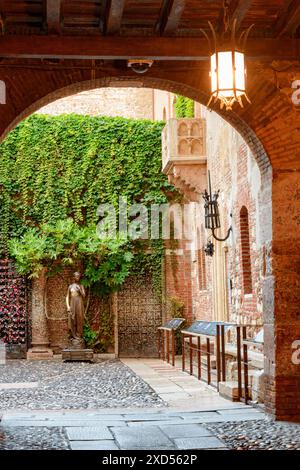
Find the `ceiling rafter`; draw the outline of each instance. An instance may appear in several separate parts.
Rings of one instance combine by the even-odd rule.
[[[47,26],[48,34],[60,34],[61,30],[61,0],[47,0],[46,4],[46,8]]]
[[[230,20],[229,26],[232,27],[234,19],[236,19],[236,30],[238,31],[250,8],[253,0],[231,0],[228,5],[229,22]],[[223,33],[225,28],[224,21],[224,8],[220,12],[219,18],[216,26],[216,30],[220,33]]]
[[[125,0],[108,0],[107,3],[105,15],[104,31],[106,35],[111,35],[119,33],[121,26],[122,18],[125,4]]]
[[[169,35],[175,33],[176,30],[179,24],[186,5],[186,0],[165,0],[162,7],[160,17],[156,29],[162,35]]]
[[[230,13],[230,17],[231,15],[232,23],[236,18],[236,27],[237,31],[239,29],[251,6],[252,2],[252,0],[238,0],[238,1],[231,12]]]
[[[283,36],[288,35],[292,36],[300,25],[300,0],[288,0],[285,5],[284,11],[278,17],[277,21],[275,25],[275,37],[279,37]]]

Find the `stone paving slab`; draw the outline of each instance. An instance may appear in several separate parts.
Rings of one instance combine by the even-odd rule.
[[[64,415],[50,414],[45,415],[38,413],[34,415],[27,416],[17,415],[11,415],[5,413],[4,420],[22,421],[26,421],[26,422],[34,420],[43,421],[83,421],[81,420],[88,421],[116,421],[120,422],[126,420],[125,416],[119,415],[100,414],[96,414],[88,415],[84,413],[82,415],[77,413],[73,415],[68,414]]]
[[[119,450],[119,449],[113,441],[109,440],[101,440],[97,441],[71,441],[70,444],[72,450]]]
[[[229,413],[225,415],[220,415],[220,421],[225,421],[223,422],[230,421],[239,421],[258,420],[262,420],[266,419],[266,415],[263,413],[250,413],[246,414],[236,413]]]
[[[182,417],[183,420],[190,419],[209,419],[220,418],[219,414],[217,412],[213,411],[214,412],[202,412],[196,413],[198,412],[190,413],[183,413],[177,415],[181,417]]]
[[[167,414],[161,414],[157,413],[151,414],[137,413],[139,414],[132,414],[127,416],[127,418],[125,414],[125,419],[130,419],[130,421],[155,421],[159,419],[162,420],[169,420],[169,421],[173,419],[175,420],[178,418],[175,416],[170,416]]]
[[[67,427],[66,430],[68,437],[70,441],[83,441],[104,440],[113,440],[114,438],[111,433],[107,427],[93,426],[95,427]]]
[[[184,422],[181,420],[167,420],[147,421],[141,421],[143,420],[139,421],[133,422],[130,421],[127,423],[129,428],[139,427],[143,427],[160,426],[164,424],[165,425],[176,425],[181,424]]]
[[[217,412],[222,415],[233,414],[245,414],[254,413],[252,414],[258,413],[262,414],[262,412],[260,409],[254,408],[247,408],[249,409],[241,408],[237,408],[239,409],[234,409],[218,410]]]
[[[25,382],[23,383],[0,383],[0,390],[11,389],[27,389],[36,388],[40,385],[39,384],[38,382]]]
[[[226,449],[226,447],[224,443],[216,437],[212,437],[208,436],[209,437],[194,437],[174,439],[174,441],[178,449],[195,449],[193,450],[200,449]]]
[[[161,430],[170,438],[190,438],[191,436],[196,437],[212,436],[212,434],[209,430],[204,427],[197,424],[177,424],[175,425],[168,425],[170,426],[162,425],[160,426]]]
[[[137,429],[133,428],[112,428],[112,431],[121,449],[167,449],[173,449],[174,445],[170,439],[160,430],[158,426],[145,426],[142,431],[140,426]]]
[[[80,427],[84,426],[88,427],[97,425],[106,426],[126,426],[126,421],[113,421],[91,420],[63,420],[65,419],[57,420],[26,420],[26,421],[6,419],[4,418],[1,422],[1,424],[6,426],[13,427],[19,427],[17,426],[24,427],[28,426],[41,427]]]

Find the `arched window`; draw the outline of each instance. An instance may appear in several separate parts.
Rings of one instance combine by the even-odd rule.
[[[251,267],[250,244],[249,221],[248,212],[247,207],[243,206],[240,212],[240,225],[241,247],[242,270],[243,278],[243,282],[244,294],[252,294],[252,272]]]

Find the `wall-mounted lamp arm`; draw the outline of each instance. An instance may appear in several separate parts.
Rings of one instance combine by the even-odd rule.
[[[211,229],[212,233],[212,235],[216,240],[221,242],[225,241],[229,238],[230,234],[230,233],[232,230],[232,226],[230,226],[230,228],[228,230],[227,234],[225,238],[220,238],[214,234],[215,230],[214,228]]]

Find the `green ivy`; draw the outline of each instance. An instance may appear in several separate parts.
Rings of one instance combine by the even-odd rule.
[[[160,122],[115,118],[68,115],[58,116],[34,115],[17,126],[0,146],[0,205],[2,254],[5,248],[5,241],[9,237],[23,235],[28,227],[35,227],[45,223],[72,218],[79,226],[97,222],[96,209],[100,203],[112,203],[117,207],[119,194],[126,197],[129,205],[135,202],[156,203],[167,202],[162,190],[175,191],[168,182],[166,176],[161,173],[161,131],[164,124]]]
[[[176,117],[177,119],[182,118],[193,118],[194,116],[194,101],[188,98],[184,97],[180,95],[177,95],[175,105],[175,111]]]
[[[164,123],[120,118],[80,116],[72,114],[54,117],[45,115],[34,115],[24,121],[14,129],[0,146],[0,257],[14,257],[19,273],[36,278],[45,267],[48,276],[54,275],[65,267],[80,261],[84,267],[84,284],[95,294],[104,297],[118,289],[129,275],[142,279],[141,274],[151,276],[155,291],[161,296],[163,245],[162,240],[130,240],[120,235],[113,239],[101,239],[96,235],[97,209],[101,203],[113,204],[117,212],[120,195],[127,198],[128,206],[137,202],[146,205],[166,203],[168,198],[178,197],[177,192],[161,171],[161,133]],[[109,312],[102,312],[100,331],[94,331],[87,315],[84,333],[87,344],[104,352],[112,343],[112,319]]]
[[[165,194],[176,193],[173,186],[169,184],[166,176],[161,173],[161,131],[164,123],[145,120],[135,120],[120,118],[80,116],[72,114],[63,116],[34,115],[25,120],[14,129],[0,146],[0,216],[1,222],[0,235],[0,255],[5,256],[10,245],[10,254],[16,256],[19,252],[20,269],[27,272],[21,261],[22,255],[24,264],[35,261],[36,265],[31,274],[47,263],[52,266],[57,257],[65,264],[76,256],[68,251],[69,242],[64,236],[64,245],[65,255],[61,252],[43,257],[42,252],[46,249],[43,231],[52,230],[52,234],[46,236],[53,239],[53,230],[64,232],[66,228],[58,228],[62,221],[73,220],[75,231],[82,227],[89,231],[97,222],[96,210],[100,203],[112,203],[117,210],[119,196],[126,197],[129,205],[138,201],[148,206],[153,203],[167,203]],[[132,273],[137,272],[142,257],[147,259],[147,267],[156,279],[156,287],[160,284],[159,273],[161,264],[162,246],[161,241],[152,241],[149,255],[145,254],[143,244],[136,243],[136,262],[132,266]],[[99,270],[95,274],[93,262],[90,258],[86,268],[91,278],[99,276]],[[22,239],[23,255],[21,246],[16,243]],[[25,257],[25,245],[30,251]],[[11,239],[15,240],[13,244],[7,243]]]

